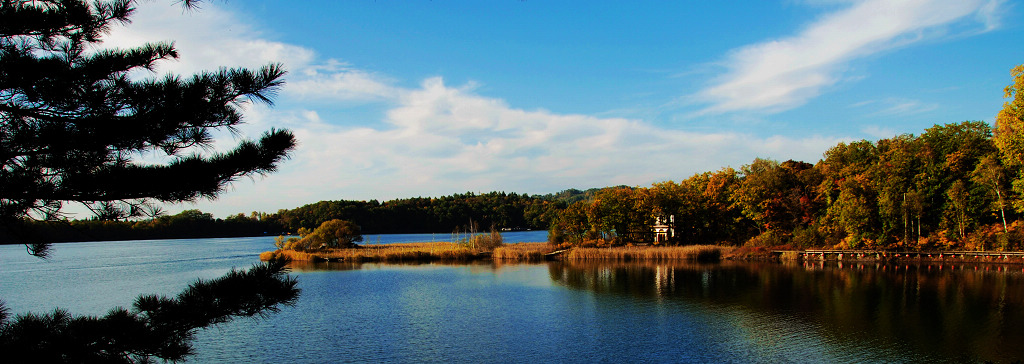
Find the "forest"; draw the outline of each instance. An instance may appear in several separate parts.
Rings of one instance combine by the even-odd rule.
[[[725,244],[768,247],[915,250],[1022,250],[1024,233],[1024,129],[1024,64],[1011,69],[1012,82],[1003,90],[1007,100],[997,114],[995,127],[976,120],[933,126],[919,135],[905,134],[875,141],[864,140],[839,144],[827,150],[816,164],[790,160],[783,162],[759,158],[737,170],[729,167],[713,172],[699,173],[679,182],[666,181],[644,188],[613,188],[600,190],[591,199],[572,203],[552,220],[548,239],[554,243],[573,245],[618,245],[654,242],[654,225],[660,222],[672,231],[664,242],[668,244]]]
[[[591,200],[572,203],[554,221],[549,231],[553,241],[575,245],[612,245],[652,242],[652,226],[658,217],[669,222],[675,232],[668,244],[729,244],[757,246],[827,247],[831,248],[1020,250],[1024,224],[1019,219],[1022,205],[1019,166],[1005,164],[993,137],[993,128],[983,122],[971,121],[935,126],[916,136],[907,134],[873,142],[865,140],[839,144],[829,149],[817,164],[790,160],[783,162],[759,158],[737,170],[732,168],[697,174],[679,182],[666,181],[644,188],[615,188],[602,190]]]

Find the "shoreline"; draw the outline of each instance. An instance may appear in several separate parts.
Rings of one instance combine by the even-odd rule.
[[[940,264],[953,263],[1017,264],[1024,264],[1024,252],[994,251],[931,251],[909,252],[892,252],[873,250],[826,250],[809,249],[805,250],[775,250],[770,252],[778,261],[800,261],[813,262],[822,261],[860,263],[936,263]]]
[[[539,242],[506,244],[491,251],[478,250],[454,243],[442,242],[427,243],[402,243],[361,246],[357,248],[308,251],[282,250],[267,251],[260,254],[260,260],[284,259],[290,261],[329,262],[381,262],[385,263],[420,262],[464,262],[487,261],[516,262],[567,261],[688,261],[711,262],[729,261],[770,262],[816,262],[926,264],[1001,264],[1024,265],[1024,252],[961,251],[893,252],[869,250],[826,250],[818,249],[796,250],[774,250],[708,245],[676,246],[640,246],[589,248],[574,247],[559,250],[547,243]]]
[[[377,245],[365,245],[358,248],[309,251],[300,251],[279,249],[260,253],[260,260],[282,259],[293,261],[359,262],[378,262],[447,261],[464,262],[489,260],[507,262],[537,262],[551,260],[583,261],[590,260],[617,261],[692,261],[715,262],[720,261],[735,248],[730,247],[707,245],[677,246],[638,246],[595,248],[581,248],[577,247],[557,250],[547,242],[505,244],[490,251],[477,250],[453,243],[404,243]]]

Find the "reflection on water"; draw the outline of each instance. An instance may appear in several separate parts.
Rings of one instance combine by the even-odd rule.
[[[298,273],[306,273],[336,271],[348,271],[368,268],[395,267],[440,266],[463,267],[469,266],[481,268],[494,268],[496,269],[504,265],[485,261],[467,262],[423,261],[397,262],[384,263],[376,262],[327,261],[291,261],[287,265],[291,272]]]
[[[758,313],[761,321],[794,318],[815,328],[824,342],[843,348],[855,349],[867,343],[884,352],[901,352],[901,360],[921,360],[927,357],[958,361],[1013,361],[1024,357],[1024,285],[1024,271],[1020,266],[982,265],[907,265],[814,263],[786,265],[766,263],[727,263],[711,265],[690,263],[674,264],[552,264],[549,269],[552,280],[570,288],[648,300],[693,302],[716,308],[737,308]],[[882,358],[894,359],[887,353]]]
[[[324,262],[302,261],[293,261],[288,263],[288,267],[291,271],[296,273],[326,271],[344,271],[361,269],[362,263],[356,262]]]
[[[822,263],[799,265],[740,263],[702,264],[570,264],[562,263],[520,264],[474,263],[470,265],[434,263],[398,265],[363,263],[293,263],[292,268],[303,291],[297,304],[259,321],[241,319],[196,332],[194,362],[300,362],[764,362],[1010,362],[1024,357],[1024,271],[1020,265],[894,265]],[[112,307],[129,305],[138,294],[175,295],[197,278],[217,278],[234,267],[245,268],[257,260],[258,253],[273,246],[273,237],[61,244],[45,262],[27,256],[21,246],[0,246],[0,294],[13,314],[49,311],[58,306],[78,314],[103,314]]]

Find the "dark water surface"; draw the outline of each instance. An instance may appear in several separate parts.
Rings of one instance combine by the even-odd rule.
[[[400,265],[321,263],[294,265],[303,293],[298,304],[262,320],[241,319],[198,332],[193,362],[228,363],[415,362],[1007,362],[1024,358],[1024,276],[1021,266],[973,265],[799,265],[736,263],[713,264],[540,264]],[[0,295],[13,313],[49,311],[58,306],[77,314],[102,314],[115,305],[128,306],[139,293],[175,294],[196,278],[215,278],[233,267],[248,268],[259,252],[271,248],[273,238],[241,238],[57,244],[52,258],[44,262],[26,255],[22,246],[0,246]],[[544,240],[541,233],[509,233],[507,241]]]

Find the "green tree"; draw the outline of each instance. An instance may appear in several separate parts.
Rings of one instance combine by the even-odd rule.
[[[654,222],[655,214],[648,191],[646,189],[625,187],[617,187],[603,190],[596,194],[590,216],[590,221],[594,224],[597,231],[616,238],[618,243],[637,242],[645,242],[653,240],[653,236],[651,228]]]
[[[972,181],[979,185],[983,185],[996,195],[995,204],[992,206],[999,211],[1004,233],[1008,233],[1005,210],[1005,200],[1007,193],[1005,186],[1005,174],[1004,169],[999,160],[990,155],[982,159],[977,165],[971,176]]]
[[[653,213],[671,226],[674,236],[670,237],[669,243],[676,243],[682,240],[690,242],[694,241],[693,236],[696,229],[693,217],[696,211],[705,205],[700,197],[700,191],[695,189],[693,184],[682,183],[678,184],[672,181],[654,183],[650,189],[651,201],[653,208]]]
[[[950,211],[959,236],[963,240],[966,236],[967,225],[971,222],[969,207],[969,200],[970,196],[965,183],[960,180],[956,180],[946,192],[951,204]]]
[[[248,101],[270,102],[269,96],[282,84],[283,68],[273,64],[257,70],[229,69],[202,73],[187,79],[172,75],[159,79],[132,79],[133,71],[153,69],[158,62],[178,57],[170,43],[157,43],[131,49],[100,49],[101,37],[112,24],[129,22],[135,1],[19,0],[0,2],[0,224],[13,225],[25,218],[58,219],[66,202],[81,203],[97,212],[99,218],[110,219],[141,215],[152,201],[177,202],[214,197],[236,178],[272,172],[296,144],[291,132],[271,129],[257,141],[245,140],[228,152],[209,155],[198,154],[212,142],[211,130],[236,126],[242,121],[240,105]],[[103,317],[75,317],[61,310],[42,315],[28,314],[10,318],[0,304],[0,348],[6,359],[40,362],[141,362],[156,357],[177,362],[191,353],[190,342],[196,330],[240,316],[258,316],[294,302],[298,296],[295,280],[287,276],[283,263],[259,264],[246,271],[234,271],[217,280],[196,282],[175,298],[140,296],[131,310],[115,309]],[[167,164],[144,164],[132,160],[135,155],[160,152],[173,159]],[[33,244],[30,252],[43,257],[47,245]],[[184,0],[185,7],[195,6],[195,0]],[[32,243],[33,236],[21,236],[23,242]]]
[[[552,221],[548,236],[549,242],[557,244],[567,243],[573,245],[579,245],[590,239],[595,237],[596,231],[589,219],[592,203],[585,201],[578,201],[571,204],[560,212]]]
[[[879,140],[875,145],[877,159],[866,173],[872,181],[873,188],[877,193],[878,225],[878,239],[883,245],[898,241],[909,243],[924,209],[916,208],[919,201],[917,193],[918,184],[928,179],[923,167],[927,164],[924,151],[924,141],[910,134],[903,134],[892,138]]]
[[[822,175],[822,181],[818,188],[818,193],[824,197],[826,203],[825,212],[819,219],[819,224],[832,245],[843,242],[848,246],[856,246],[867,240],[874,241],[872,233],[876,232],[877,196],[871,177],[871,171],[876,166],[878,159],[877,149],[874,143],[864,140],[850,143],[841,143],[827,151],[824,159],[819,163],[818,168]]]
[[[992,127],[981,121],[965,121],[929,127],[920,138],[924,144],[923,173],[918,190],[924,193],[924,198],[933,204],[931,221],[941,229],[958,231],[956,235],[962,240],[979,222],[979,213],[988,210],[984,207],[990,204],[986,196],[971,179],[971,174],[985,157],[994,153],[997,149],[993,142]]]
[[[740,170],[741,182],[731,195],[731,200],[746,218],[754,222],[759,232],[773,229],[779,210],[779,194],[783,189],[785,183],[781,174],[779,162],[772,160],[757,158],[750,164],[742,166]]]
[[[134,71],[154,69],[158,62],[176,58],[178,53],[170,43],[155,43],[131,49],[104,49],[95,51],[105,30],[115,23],[127,23],[132,12],[133,1],[7,1],[0,5],[0,193],[0,216],[7,219],[34,216],[50,220],[60,216],[62,207],[69,202],[83,203],[106,219],[141,215],[152,201],[177,202],[216,197],[233,179],[272,172],[295,145],[294,136],[287,130],[269,130],[258,141],[243,140],[231,151],[202,156],[197,148],[211,146],[213,129],[231,129],[242,122],[240,105],[251,101],[271,103],[269,97],[282,83],[284,71],[280,65],[269,65],[257,70],[231,69],[200,73],[188,79],[172,75],[157,79],[134,79],[128,76]],[[134,161],[132,156],[160,151],[172,159],[167,164],[145,164]]]

